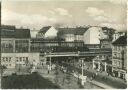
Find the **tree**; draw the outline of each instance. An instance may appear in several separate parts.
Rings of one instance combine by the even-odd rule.
[[[7,70],[7,67],[3,65],[1,65],[0,68],[0,72],[2,75],[5,70],[6,68]]]
[[[55,68],[55,83],[59,82],[58,81],[58,75],[59,73],[58,68],[58,64]]]

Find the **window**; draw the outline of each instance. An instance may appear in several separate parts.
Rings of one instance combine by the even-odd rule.
[[[6,56],[6,62],[8,62],[8,58]]]
[[[117,46],[115,46],[115,50],[117,50]]]
[[[114,57],[117,57],[117,55],[118,54],[114,53]]]
[[[4,66],[8,67],[8,64],[7,64]]]
[[[27,40],[16,40],[15,43],[16,47],[15,45],[16,52],[28,52],[29,48],[29,41]]]
[[[28,57],[26,57],[26,60],[28,60]]]
[[[20,59],[20,62],[22,62],[22,57],[18,58]]]

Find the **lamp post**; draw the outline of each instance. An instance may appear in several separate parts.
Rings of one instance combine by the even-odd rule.
[[[51,70],[51,56],[50,57],[49,56],[50,60],[49,70]],[[50,52],[49,52],[50,54],[52,53]]]
[[[82,71],[81,80],[81,84],[84,85],[86,81],[87,76],[84,76],[84,69],[83,65],[84,61],[83,62],[84,58],[80,59],[82,60],[81,64],[82,62]]]
[[[83,58],[82,61],[82,76],[84,76],[83,73],[84,75],[83,70]]]
[[[51,55],[50,58],[50,65],[49,70],[51,70],[52,66],[51,59]],[[50,55],[53,51],[53,47],[52,49],[49,53]]]

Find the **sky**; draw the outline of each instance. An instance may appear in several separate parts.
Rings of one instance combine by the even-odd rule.
[[[47,0],[49,1],[43,0],[44,1],[38,0],[36,1],[32,0],[26,1],[28,0],[21,0],[23,1],[18,0],[14,0],[8,1],[10,0],[5,0],[3,1],[2,2],[2,24],[10,25],[14,25],[18,27],[30,28],[32,30],[37,30],[37,31],[43,27],[44,26],[53,26],[66,27],[85,26],[89,25],[98,26],[105,26],[113,28],[119,31],[126,31],[127,27],[126,23],[127,21],[127,9],[125,0],[81,0],[67,0]]]

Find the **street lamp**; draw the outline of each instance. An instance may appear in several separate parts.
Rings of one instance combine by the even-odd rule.
[[[51,70],[51,56],[50,57],[49,56],[50,60],[49,70]],[[48,53],[51,54],[51,52]]]
[[[81,58],[82,68],[82,73],[81,73],[83,77],[84,75],[84,66],[83,68],[84,64],[83,66],[84,60],[83,62],[84,58]]]
[[[50,65],[49,69],[50,71],[52,66],[51,59],[51,55],[50,58]],[[50,55],[53,51],[53,47],[49,53]]]
[[[83,65],[84,61],[83,62],[84,58],[81,58],[82,62],[82,72],[81,79],[81,83],[83,86],[86,81],[87,76],[84,76],[84,69]]]

